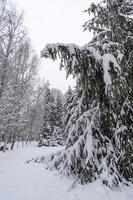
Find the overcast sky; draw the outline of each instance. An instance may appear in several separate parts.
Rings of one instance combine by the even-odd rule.
[[[33,0],[9,0],[14,4],[16,4],[17,8],[24,11],[24,22],[28,30],[34,48],[40,56],[40,51],[44,48],[47,43],[55,43],[59,42],[64,43],[75,43],[79,45],[82,45],[86,43],[90,40],[91,36],[89,32],[83,32],[82,24],[89,19],[86,13],[81,12],[89,7],[90,0]],[[53,61],[42,58],[39,72],[39,76],[44,78],[46,80],[50,80],[51,86],[60,89],[64,92],[66,91],[69,85],[74,85],[74,81],[69,78],[67,82],[65,78],[65,71],[60,72],[59,70],[58,63],[54,63]]]

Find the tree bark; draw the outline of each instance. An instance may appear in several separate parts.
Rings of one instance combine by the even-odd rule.
[[[13,150],[15,142],[16,136],[15,132],[14,131],[13,135],[11,147],[11,150]]]

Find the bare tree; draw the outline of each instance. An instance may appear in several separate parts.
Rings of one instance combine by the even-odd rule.
[[[26,29],[23,25],[23,15],[18,15],[16,11],[8,7],[5,1],[1,2],[0,0],[0,6],[1,4],[0,11],[0,135],[3,141],[11,141],[11,149],[13,149],[16,138],[23,138],[26,133],[26,128],[28,125],[28,119],[26,114],[27,112],[27,108],[31,99],[32,94],[33,90],[33,83],[36,75],[38,63],[38,59],[36,55],[31,46],[31,43],[27,35]]]

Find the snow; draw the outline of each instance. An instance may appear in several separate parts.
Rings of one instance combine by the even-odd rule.
[[[120,63],[121,62],[124,56],[124,54],[120,53],[119,55],[118,53],[117,59]]]
[[[117,62],[115,58],[112,54],[107,53],[103,55],[103,62],[104,76],[104,81],[106,84],[107,85],[111,85],[112,81],[111,82],[111,77],[109,73],[110,67],[110,63],[114,63],[113,64],[116,70],[117,69],[120,73],[121,71],[121,69]]]
[[[100,62],[102,58],[102,56],[97,52],[95,48],[91,46],[87,47],[88,45],[86,47],[86,44],[83,48],[84,50],[84,48],[89,50],[91,52],[89,53],[93,53],[92,54],[96,60],[97,61],[99,61]]]
[[[103,186],[99,180],[93,183],[88,184],[83,186],[76,184],[73,179],[68,178],[64,177],[58,175],[57,172],[53,171],[46,170],[43,164],[33,163],[26,164],[26,161],[35,157],[46,155],[61,149],[61,147],[44,147],[38,148],[35,143],[27,146],[16,148],[14,151],[0,152],[0,199],[3,200],[45,200],[43,199],[50,200],[92,200],[90,199],[97,200],[119,200],[117,199],[126,200],[133,200],[133,187],[131,186],[123,189],[123,191],[115,190],[117,191],[112,191],[106,187]]]
[[[0,148],[3,147],[4,147],[4,142],[0,142]]]
[[[71,62],[71,68],[74,69],[76,64],[81,64],[77,58],[76,54],[80,52],[81,54],[87,52],[85,53],[89,56],[91,55],[96,61],[103,65],[104,77],[104,81],[107,88],[107,86],[112,84],[112,78],[110,72],[111,68],[110,63],[114,64],[113,65],[114,70],[119,74],[121,73],[121,68],[118,63],[122,63],[121,62],[123,58],[123,54],[119,52],[119,53],[116,60],[114,55],[110,53],[105,53],[103,56],[97,51],[98,50],[89,44],[84,45],[80,47],[80,46],[73,44],[66,44],[58,43],[56,44],[47,44],[45,48],[42,51],[41,56],[48,57],[48,56],[52,51],[53,55],[53,60],[57,59],[57,55],[63,58],[62,61],[63,63],[64,61],[64,65],[66,68],[66,70],[68,70],[68,66]],[[121,48],[122,46],[122,45],[116,42],[111,42],[109,43],[105,43],[103,46],[103,50],[107,49],[111,46],[115,46]],[[66,58],[67,57],[63,55],[67,55],[68,56],[67,60]],[[58,55],[62,54],[61,55],[61,56]],[[89,50],[89,54],[88,52]]]

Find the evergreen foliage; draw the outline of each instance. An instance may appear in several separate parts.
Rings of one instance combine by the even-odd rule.
[[[38,145],[39,147],[42,146],[54,146],[61,145],[63,144],[62,129],[62,115],[63,111],[62,104],[62,95],[60,91],[56,89],[50,89],[49,86],[47,86],[44,93],[43,108],[43,117],[42,124],[40,132],[40,137]]]
[[[133,54],[133,22],[132,18],[133,12],[133,4],[132,0],[104,0],[96,5],[94,2],[86,12],[93,17],[89,21],[84,24],[84,29],[94,32],[94,38],[87,44],[81,47],[74,44],[48,44],[42,52],[42,56],[51,58],[55,60],[59,57],[61,61],[60,68],[64,67],[68,76],[71,74],[77,78],[77,89],[76,98],[73,99],[73,107],[71,110],[71,115],[67,121],[65,131],[67,135],[66,149],[51,157],[51,162],[49,162],[49,167],[58,169],[61,173],[76,176],[78,180],[82,183],[92,182],[96,179],[101,178],[102,182],[110,187],[120,186],[120,182],[133,181],[133,126],[132,128],[133,120],[133,66],[132,62]]]
[[[73,107],[73,102],[74,94],[70,86],[69,87],[67,91],[64,96],[63,109],[63,130],[65,140],[67,137],[67,132],[64,130],[66,130],[66,126],[70,118],[72,109]]]

